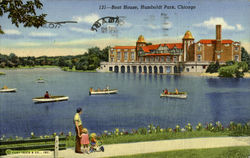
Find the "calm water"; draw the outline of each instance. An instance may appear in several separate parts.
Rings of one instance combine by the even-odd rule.
[[[77,107],[82,107],[84,111],[82,117],[83,125],[88,128],[91,132],[101,132],[105,130],[114,130],[114,128],[121,128],[128,129],[144,127],[151,123],[165,128],[170,127],[175,127],[178,123],[182,127],[188,123],[195,125],[199,122],[203,123],[220,121],[224,124],[228,124],[230,121],[243,122],[250,121],[250,79],[224,79],[186,76],[156,75],[109,73],[88,73],[64,72],[58,69],[36,69],[20,70],[1,70],[8,75],[0,76],[0,87],[7,86],[18,89],[18,93],[0,93],[0,136],[4,134],[8,136],[21,136],[28,137],[32,131],[37,135],[51,134],[54,132],[65,132],[74,131],[73,118]],[[70,101],[40,104],[35,104],[31,101],[33,97],[43,96],[47,89],[53,95],[68,95]],[[162,89],[166,87],[173,91],[175,87],[188,92],[188,99],[168,99],[159,97]],[[120,93],[116,95],[98,96],[88,96],[88,87],[103,88],[108,84],[112,88],[117,88]],[[47,81],[44,84],[35,82],[39,77],[43,77]]]

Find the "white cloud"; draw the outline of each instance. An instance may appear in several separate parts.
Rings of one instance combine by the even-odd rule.
[[[85,29],[74,27],[73,27],[68,28],[72,31],[83,33],[88,34],[95,33],[89,29]]]
[[[158,26],[160,25],[148,24],[147,27],[154,30],[156,29],[160,29],[162,27]]]
[[[99,46],[97,47],[103,48],[110,45],[110,46],[121,45],[135,45],[135,39],[122,38],[116,39],[118,38],[108,38],[110,39],[104,38],[100,38],[102,39],[80,39],[68,41],[57,42],[56,41],[55,46],[62,47],[73,47],[71,46],[78,47],[76,46],[86,47]]]
[[[31,48],[27,47],[23,48],[6,48],[0,47],[0,50],[2,54],[10,54],[11,52],[15,52],[16,55],[21,56],[36,56],[34,57],[43,56],[59,56],[72,55],[76,55],[83,54],[88,50],[80,48],[51,48],[47,47],[39,48]]]
[[[20,35],[22,33],[20,31],[13,29],[6,29],[8,30],[4,30],[5,35],[6,34],[13,35]]]
[[[50,37],[57,36],[57,34],[49,32],[32,32],[28,35],[34,37]]]
[[[15,46],[27,47],[31,47],[38,46],[42,45],[40,43],[30,42],[19,42],[15,44],[17,45]]]
[[[86,16],[73,16],[73,20],[78,22],[79,23],[83,22],[87,23],[92,24],[99,19],[100,19],[99,15],[97,14],[91,13],[93,14],[90,14]]]
[[[241,24],[236,24],[236,26],[237,30],[241,31],[244,30],[244,29]]]
[[[236,27],[228,24],[222,17],[210,17],[210,19],[198,24],[194,24],[194,26],[199,27],[205,27],[211,29],[216,28],[214,27],[218,24],[222,25],[222,29],[229,30],[235,30],[237,28],[237,24]]]
[[[131,23],[124,21],[124,24],[121,25],[121,27],[129,28],[133,25]]]
[[[172,27],[172,22],[168,21],[168,22],[162,25],[163,30],[164,29],[168,29]]]

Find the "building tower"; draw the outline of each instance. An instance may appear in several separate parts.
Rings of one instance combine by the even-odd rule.
[[[138,39],[136,43],[136,59],[134,60],[138,61],[139,57],[138,59],[139,53],[139,49],[142,47],[146,46],[146,41],[145,41],[143,36],[141,34],[138,38]]]
[[[194,51],[191,51],[190,48],[192,44],[193,46],[194,40],[194,39],[190,31],[186,31],[186,32],[182,40],[183,40],[183,56],[182,61],[186,62],[186,61],[190,60],[190,56],[193,56],[194,55]]]
[[[222,43],[221,38],[221,25],[216,25],[216,39],[215,52],[213,58],[214,61],[217,60],[221,59],[220,58],[220,54],[222,51],[221,46],[222,48],[222,44],[221,41]]]

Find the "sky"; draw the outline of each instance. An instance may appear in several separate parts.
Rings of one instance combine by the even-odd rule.
[[[191,31],[196,43],[202,39],[215,39],[215,24],[222,24],[222,39],[231,39],[234,41],[240,41],[250,54],[250,20],[250,1],[246,0],[240,0],[236,1],[232,0],[212,0],[208,1],[204,0],[160,0],[156,1],[150,0],[137,0],[133,1],[123,0],[116,1],[112,0],[40,0],[43,4],[42,10],[37,10],[38,13],[43,13],[47,14],[46,19],[48,22],[71,21],[75,21],[78,23],[69,23],[63,24],[58,28],[50,28],[46,27],[34,28],[25,28],[21,25],[17,28],[6,15],[0,17],[0,24],[5,34],[0,36],[0,54],[7,54],[14,53],[19,56],[41,56],[76,55],[86,53],[88,48],[95,47],[105,48],[107,46],[113,46],[120,45],[124,46],[129,45],[134,46],[139,36],[143,35],[146,41],[154,44],[165,43],[172,43],[176,42],[181,43],[184,35],[187,30]],[[92,25],[99,19],[103,17],[118,17],[124,21],[118,25],[115,23],[104,23],[95,31],[91,31]],[[133,7],[133,9],[125,9],[124,5]],[[143,9],[142,6],[147,6],[152,9]],[[102,31],[105,27],[109,30],[104,33]],[[111,33],[113,29],[117,29],[117,33]],[[181,6],[187,7],[184,10]]]

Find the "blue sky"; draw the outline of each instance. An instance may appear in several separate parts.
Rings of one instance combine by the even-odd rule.
[[[183,1],[179,0],[155,1],[147,0],[127,1],[121,0],[117,1],[95,0],[42,0],[43,5],[43,10],[39,11],[47,14],[46,21],[62,21],[73,20],[79,22],[75,24],[66,24],[57,29],[43,28],[24,28],[21,26],[18,28],[11,24],[11,21],[6,16],[0,17],[2,28],[5,32],[5,35],[1,35],[0,46],[0,53],[8,54],[12,52],[20,56],[37,56],[46,55],[50,56],[61,55],[73,55],[85,53],[88,48],[95,46],[103,48],[109,45],[113,46],[118,45],[134,45],[139,35],[144,35],[146,41],[154,43],[180,42],[184,34],[187,30],[191,30],[196,42],[202,39],[215,39],[215,24],[222,24],[222,38],[241,42],[244,47],[250,52],[250,32],[248,28],[250,27],[250,7],[250,1],[244,0],[235,1],[231,0],[209,1],[201,0]],[[125,17],[125,24],[121,26],[110,24],[105,24],[101,27],[115,27],[119,32],[115,34],[107,33],[101,33],[100,29],[96,32],[90,30],[93,23],[100,18],[106,16],[121,16]],[[119,6],[137,6],[139,9],[99,9],[99,5],[106,5],[106,7]],[[142,5],[149,6],[153,5],[170,6],[174,6],[176,9],[140,9]],[[189,6],[195,6],[195,9],[178,9],[178,5]],[[164,20],[162,14],[167,14],[169,18]],[[169,28],[165,32],[163,28]],[[169,24],[164,24],[165,21]]]

